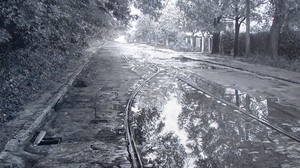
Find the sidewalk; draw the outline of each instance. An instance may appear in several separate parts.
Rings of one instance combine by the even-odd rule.
[[[128,92],[138,77],[130,68],[121,55],[117,53],[112,45],[108,44],[92,56],[80,75],[76,78],[74,83],[66,94],[65,98],[53,107],[54,111],[51,112],[46,119],[46,123],[39,129],[47,132],[45,137],[58,137],[62,139],[61,143],[54,145],[35,146],[30,143],[20,146],[25,150],[16,149],[13,151],[6,151],[2,152],[1,162],[0,166],[33,167],[44,167],[48,168],[59,167],[67,167],[71,168],[76,167],[131,167],[127,150],[127,143],[125,139],[124,116],[124,108],[130,95]]]
[[[230,67],[241,70],[250,72],[266,77],[270,77],[298,84],[300,84],[300,73],[272,67],[263,65],[252,64],[240,61],[231,60],[226,58],[216,57],[210,57],[202,55],[200,57],[195,55],[189,55],[185,57],[187,57],[195,60],[199,60],[206,61],[206,62],[220,65]]]
[[[203,61],[207,63],[217,64],[217,65],[229,67],[253,73],[266,77],[271,77],[276,79],[280,79],[286,81],[298,84],[300,84],[300,73],[286,70],[269,66],[263,65],[253,64],[240,61],[232,60],[227,57],[218,57],[206,56],[203,54],[199,52],[178,52],[168,49],[153,48],[155,50],[167,53],[174,54],[180,54],[187,58],[193,59],[194,60]]]

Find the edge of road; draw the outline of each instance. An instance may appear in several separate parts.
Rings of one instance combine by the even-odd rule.
[[[107,44],[105,41],[104,43],[92,50],[87,49],[83,52],[88,52],[82,62],[71,75],[66,81],[66,82],[59,87],[55,94],[51,96],[49,100],[46,101],[44,105],[38,105],[37,107],[33,108],[34,114],[30,120],[25,122],[24,126],[14,136],[14,137],[7,142],[0,154],[0,159],[1,163],[11,163],[19,165],[22,161],[18,157],[19,155],[23,155],[18,152],[24,143],[29,140],[32,135],[38,128],[42,123],[47,116],[53,111],[53,107],[63,98],[69,89],[73,84],[77,76],[81,73],[84,68],[88,63],[92,55],[96,53],[102,47]],[[22,153],[26,155],[26,151]]]
[[[212,57],[206,56],[201,53],[197,52],[191,52],[191,54],[199,53],[203,59],[199,58],[199,56],[197,55],[188,55],[190,56],[183,55],[183,57],[197,61],[200,61],[206,63],[230,68],[255,74],[264,77],[269,77],[297,84],[300,84],[300,73],[279,68],[277,68],[265,65],[259,65],[235,60],[231,60],[224,58],[216,57]],[[177,52],[169,49],[165,49],[155,48],[155,50],[162,52],[172,52],[176,53],[183,54],[183,52]]]
[[[215,60],[203,60],[195,58],[189,57],[192,59],[197,60],[216,65],[230,68],[255,74],[264,77],[269,77],[280,80],[297,84],[300,84],[300,73],[286,70],[284,69],[263,65],[259,65],[238,61],[234,60],[230,60],[219,58],[209,58],[212,59],[217,59]],[[221,62],[222,61],[230,61],[229,63]]]

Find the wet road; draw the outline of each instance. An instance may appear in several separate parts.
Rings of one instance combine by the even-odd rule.
[[[138,67],[154,64],[160,67],[161,71],[156,77],[147,83],[136,97],[131,108],[132,119],[131,123],[134,127],[135,138],[145,167],[300,167],[300,121],[299,100],[294,99],[299,93],[295,92],[288,95],[290,89],[300,89],[298,85],[268,78],[257,75],[217,66],[210,65],[189,60],[178,54],[154,51],[144,46],[136,48],[131,45],[122,44],[122,52],[130,61],[134,71],[143,74]],[[245,88],[242,84],[248,82],[249,87]],[[273,90],[280,93],[271,94]]]
[[[131,167],[131,164],[127,148],[127,142],[125,138],[124,119],[124,107],[130,95],[129,91],[133,85],[139,78],[130,68],[127,63],[117,51],[116,46],[109,44],[100,49],[92,55],[87,65],[76,79],[64,98],[53,107],[54,111],[46,120],[43,125],[39,130],[44,130],[46,133],[45,138],[61,138],[61,142],[55,143],[50,142],[46,145],[34,145],[30,143],[25,147],[25,151],[36,157],[27,156],[24,158],[27,167],[46,168],[60,167],[61,168],[73,168],[77,167],[84,168],[120,167],[125,168]]]
[[[251,73],[237,69],[205,63],[189,59],[187,53],[182,53],[159,51],[144,45],[110,43],[93,54],[87,66],[77,78],[64,98],[53,107],[54,111],[52,115],[48,117],[39,130],[46,130],[46,139],[56,137],[61,138],[59,144],[41,145],[26,144],[21,156],[27,167],[108,167],[140,167],[133,158],[139,154],[143,167],[209,167],[213,168],[234,167],[300,167],[300,109],[299,104],[300,86],[297,84]],[[131,132],[133,137],[132,143],[138,154],[132,152],[128,139],[127,132]],[[129,116],[125,115],[128,108]]]

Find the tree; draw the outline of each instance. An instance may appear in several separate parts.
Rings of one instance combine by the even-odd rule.
[[[168,0],[167,1],[163,0],[154,0],[148,1],[150,0],[134,0],[134,6],[139,9],[140,9],[143,14],[147,14],[153,17],[157,20],[160,16],[161,14],[160,10],[164,8],[165,4],[164,3],[168,4]]]
[[[179,34],[180,30],[180,21],[181,15],[179,10],[175,4],[171,3],[170,3],[161,11],[161,15],[157,23],[157,30],[159,38],[164,39],[165,39],[165,44],[168,48],[169,42],[169,40],[172,40],[174,42],[176,42],[176,35]]]
[[[156,45],[158,43],[165,46],[170,47],[168,42],[172,41],[172,45],[176,45],[176,43],[180,41],[181,36],[180,29],[180,25],[181,13],[175,4],[171,3],[170,3],[164,7],[160,12],[160,17],[156,19],[152,16],[148,14],[143,14],[138,18],[136,28],[135,34],[134,36],[141,41]]]
[[[233,55],[236,57],[238,54],[239,44],[239,37],[240,27],[241,25],[244,21],[246,17],[245,16],[245,4],[239,0],[234,0],[232,4],[232,5],[229,6],[232,8],[231,15],[230,13],[229,16],[230,18],[230,15],[234,16],[232,17],[235,23],[234,41],[234,51]]]
[[[186,20],[189,22],[196,22],[193,24],[189,24],[195,26],[193,30],[198,30],[210,32],[213,36],[213,42],[212,53],[219,53],[221,47],[220,38],[220,32],[223,28],[221,22],[222,24],[222,19],[227,15],[229,8],[230,1],[224,0],[177,0],[177,4],[180,8],[185,14]]]
[[[90,0],[70,1],[48,0],[2,0],[0,3],[0,31],[1,35],[0,40],[0,84],[1,88],[0,93],[0,114],[7,114],[5,115],[0,115],[0,122],[5,121],[9,118],[13,118],[21,105],[30,99],[33,95],[37,95],[40,90],[45,89],[45,84],[50,76],[67,67],[69,60],[76,59],[81,55],[80,53],[83,48],[91,38],[104,38],[111,39],[115,30],[123,29],[130,19],[129,12],[129,0]]]
[[[293,18],[298,16],[299,14],[299,8],[300,2],[296,0],[284,1],[286,0],[270,0],[270,1],[273,6],[273,18],[272,25],[270,31],[270,51],[273,58],[278,58],[279,54],[279,43],[280,33],[284,24],[289,25],[289,23],[292,19]]]
[[[138,21],[137,19],[136,29],[134,33],[135,38],[138,39],[139,42],[145,42],[149,43],[151,41],[151,37],[154,37],[155,35],[156,22],[152,19],[150,15],[147,14],[139,16]]]
[[[279,43],[279,39],[280,31],[284,22],[285,14],[285,0],[272,0],[271,2],[274,6],[275,10],[274,12],[272,25],[270,31],[270,40],[271,47],[270,45],[271,52],[273,57],[276,58],[278,57]]]
[[[246,50],[245,55],[248,56],[250,55],[250,0],[246,0]]]
[[[235,25],[234,34],[234,39],[233,54],[235,57],[239,55],[239,40],[240,28],[242,24],[243,24],[247,17],[247,1],[249,0],[232,0],[229,5],[229,9],[230,8],[227,13],[227,15],[223,16],[233,20],[234,20]],[[249,1],[248,9],[249,17],[249,24],[250,22],[250,18],[256,21],[262,20],[261,19],[261,15],[256,9],[261,6],[264,2],[266,0],[251,0],[253,1]],[[249,31],[250,33],[250,28]]]

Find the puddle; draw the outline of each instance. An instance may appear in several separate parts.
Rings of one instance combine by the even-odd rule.
[[[220,67],[219,67],[206,64],[200,63],[199,63],[194,67],[192,68],[199,69],[205,69],[212,70],[216,70],[225,69]]]
[[[38,144],[39,146],[44,145],[51,145],[58,144],[62,142],[62,138],[61,137],[45,138],[47,137],[43,138],[41,142]]]
[[[195,62],[193,59],[185,57],[181,55],[182,56],[177,57],[173,57],[173,59],[178,60],[183,63],[187,63],[188,62],[193,63],[188,65],[191,66],[196,69],[200,69],[205,70],[203,69],[214,70],[226,69],[224,68],[223,68],[216,66],[211,65],[203,63]],[[169,63],[173,64],[172,62]]]
[[[182,62],[186,62],[193,61],[192,59],[182,56],[184,55],[180,55],[177,57],[172,57],[172,59],[178,60]]]
[[[85,81],[81,79],[77,79],[74,83],[74,87],[83,88],[88,86]]]
[[[147,92],[141,93],[136,97],[132,110],[133,119],[131,124],[135,126],[135,135],[144,165],[148,167],[245,167],[245,165],[250,165],[254,167],[274,167],[283,163],[283,161],[293,162],[297,162],[287,156],[290,151],[280,152],[274,143],[281,144],[286,144],[288,138],[273,130],[244,115],[234,112],[234,110],[223,103],[179,81],[169,79],[161,80],[150,83],[146,86]],[[219,96],[228,101],[234,103],[241,108],[258,117],[283,128],[293,134],[298,134],[300,130],[300,126],[299,119],[293,114],[285,107],[266,97],[259,97],[255,98],[250,96],[244,92],[230,88],[226,88],[197,79],[200,86],[212,93]]]
[[[108,123],[108,120],[102,119],[94,119],[90,121],[90,124],[97,124],[104,123]]]
[[[53,145],[58,144],[62,142],[62,138],[60,137],[47,137],[46,135],[46,131],[42,130],[42,131],[36,133],[31,140],[32,144],[36,146],[39,145],[37,146],[48,145]]]
[[[206,90],[214,95],[216,95],[221,98],[234,104],[238,107],[242,109],[247,111],[248,113],[266,121],[269,123],[281,128],[300,138],[300,131],[292,131],[290,127],[288,128],[284,125],[289,122],[292,127],[300,127],[299,123],[296,122],[300,120],[300,111],[294,108],[279,104],[276,99],[263,96],[256,97],[252,97],[245,92],[231,88],[226,88],[221,85],[209,82],[199,77],[192,76],[188,78],[190,79],[185,78],[192,83],[196,82],[199,87]],[[192,78],[196,80],[193,81],[189,80]],[[185,88],[189,89],[190,85]],[[221,103],[223,102],[218,102]]]

